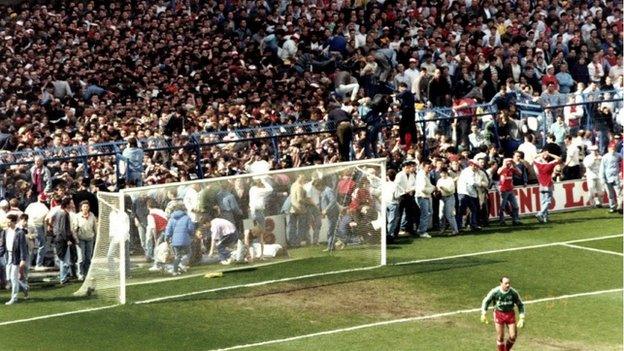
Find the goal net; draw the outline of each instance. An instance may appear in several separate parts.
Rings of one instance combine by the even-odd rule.
[[[123,267],[120,260],[120,246],[125,244],[125,240],[120,240],[120,236],[124,236],[128,231],[128,223],[121,218],[127,218],[123,210],[122,194],[100,192],[97,194],[99,207],[97,234],[90,268],[80,289],[73,295],[78,296],[88,296],[95,295],[101,299],[125,303],[125,289],[120,282],[121,276],[120,271]],[[126,250],[122,246],[121,250]]]
[[[375,159],[293,169],[262,172],[252,169],[255,173],[218,178],[125,189],[116,194],[99,193],[100,213],[98,231],[91,268],[78,294],[92,294],[125,303],[127,286],[139,289],[146,284],[154,284],[176,279],[183,288],[185,278],[213,272],[244,270],[249,266],[271,266],[270,279],[294,278],[385,265],[385,207],[381,193],[385,175],[385,159]],[[253,271],[252,283],[269,279],[264,267]],[[162,294],[173,293],[163,289]],[[150,292],[159,291],[152,286]]]

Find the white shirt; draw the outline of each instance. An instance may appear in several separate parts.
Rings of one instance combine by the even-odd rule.
[[[566,148],[566,166],[571,167],[575,166],[580,165],[579,154],[579,150],[577,146],[578,145],[572,144]]]
[[[252,186],[249,191],[249,205],[251,210],[264,210],[265,208],[266,199],[270,194],[273,190],[272,186],[267,182],[263,178],[261,181],[264,186],[263,188],[256,186]]]
[[[467,195],[471,197],[477,198],[476,179],[476,175],[470,167],[468,167],[462,170],[457,181],[457,190],[458,194],[463,195]]]
[[[418,197],[422,197],[427,198],[431,197],[431,193],[435,190],[434,186],[432,185],[429,177],[423,170],[419,170],[416,176],[416,191],[415,195]]]
[[[394,182],[395,182],[396,191],[395,195],[397,198],[411,191],[414,191],[416,186],[415,178],[413,174],[408,174],[404,171],[400,171],[397,175]]]
[[[600,166],[601,162],[601,157],[597,157],[593,152],[584,158],[583,163],[586,169],[585,175],[588,180],[599,179]]]
[[[442,196],[450,196],[454,194],[456,189],[455,182],[451,177],[446,177],[448,178],[439,178],[436,185],[440,190],[442,192]]]
[[[44,204],[40,202],[33,202],[26,207],[25,212],[29,217],[28,221],[28,225],[34,227],[44,226],[44,221],[49,211],[48,207]]]
[[[595,65],[593,61],[587,65],[589,73],[590,79],[590,80],[597,83],[600,83],[601,78],[604,76],[604,72],[603,68],[601,64],[599,64]]]
[[[409,79],[410,83],[408,86],[411,87],[411,92],[415,94],[417,89],[418,91],[418,81],[420,76],[420,72],[416,69],[407,68],[404,73],[407,78]]]
[[[383,191],[382,192],[383,200],[386,205],[393,203],[396,203],[397,199],[395,198],[396,186],[395,182],[393,181],[387,181],[383,183],[382,187]]]
[[[225,236],[236,232],[236,228],[234,224],[229,221],[225,219],[219,218],[215,218],[210,222],[211,226],[210,228],[213,241],[219,241]]]
[[[183,197],[183,202],[185,206],[187,214],[192,222],[197,222],[197,215],[195,211],[197,208],[199,200],[199,195],[197,191],[191,187],[188,187],[185,192],[184,199]]]
[[[13,249],[16,231],[15,233],[15,230],[7,227],[5,230],[6,236],[6,247],[8,252],[11,252]]]
[[[533,143],[529,142],[524,142],[519,146],[517,150],[523,152],[524,154],[524,159],[530,164],[532,164],[536,156],[537,158],[537,149],[535,145]]]
[[[303,187],[306,192],[307,195],[316,206],[320,206],[321,191],[320,191],[315,187],[312,184],[312,182],[307,182]]]
[[[115,210],[110,213],[109,218],[109,235],[110,243],[118,243],[122,240],[127,241],[129,240],[129,218],[127,214],[118,210]]]

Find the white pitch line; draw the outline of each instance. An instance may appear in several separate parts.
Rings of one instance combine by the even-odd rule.
[[[211,351],[224,351],[241,349],[253,347],[263,346],[293,341],[321,336],[353,331],[362,329],[389,325],[394,324],[434,319],[462,314],[475,313],[480,311],[480,308],[473,308],[429,315],[390,320],[344,328],[302,335],[286,338],[248,344],[234,346],[213,350]],[[533,300],[523,302],[526,304],[532,304],[572,298],[598,295],[624,291],[622,288],[614,289],[597,291],[582,293],[564,295]]]
[[[118,304],[114,305],[107,306],[92,308],[84,309],[73,311],[58,313],[29,318],[2,322],[0,322],[0,326],[8,325],[27,322],[45,319],[70,315],[102,310],[122,306]]]
[[[204,294],[214,292],[242,288],[253,287],[277,283],[300,280],[322,276],[339,274],[376,269],[385,266],[373,266],[367,267],[317,273],[300,276],[279,279],[246,284],[235,285],[197,291],[183,294],[166,296],[135,302],[137,304],[145,304]],[[564,244],[600,240],[618,237],[622,237],[623,233],[617,235],[613,235],[560,242],[504,249],[486,251],[464,254],[434,258],[424,259],[397,263],[393,265],[405,265],[444,260],[504,252],[523,250],[547,247],[558,246]]]
[[[292,281],[322,276],[377,269],[385,266],[372,266],[370,267],[358,268],[312,274],[287,278],[265,281],[254,283],[229,286],[188,293],[145,300],[135,302],[135,304],[145,304],[155,302],[208,293],[227,290],[242,288],[259,286],[283,282]],[[450,256],[397,263],[396,265],[402,265],[436,261],[457,258],[474,256],[502,252],[530,249],[566,244],[607,239],[611,238],[622,237],[622,234],[614,235],[552,243],[546,244],[521,247],[507,249],[495,250],[471,253],[467,254]],[[85,309],[61,313],[40,316],[27,319],[0,322],[0,326],[13,324],[68,315],[88,312],[115,307],[121,305],[114,305],[104,307]]]
[[[582,246],[569,244],[562,244],[562,246],[578,249],[581,249],[596,252],[614,255],[620,256],[624,256],[624,254],[612,251]]]
[[[601,240],[622,237],[624,234],[616,234],[618,235],[613,235],[591,238],[573,240],[567,241],[542,244],[518,247],[485,251],[441,257],[399,262],[393,265],[406,265],[429,262],[452,259],[476,256],[490,254],[523,250],[542,248],[576,243],[583,242]]]
[[[303,258],[295,258],[295,259],[275,261],[250,265],[233,266],[233,267],[226,269],[222,269],[214,271],[206,271],[202,273],[195,273],[186,275],[182,275],[175,277],[171,277],[159,278],[142,281],[131,282],[126,284],[126,286],[131,286],[144,285],[178,280],[198,277],[206,275],[208,273],[214,273],[218,272],[225,273],[233,272],[242,269],[249,269],[275,265],[283,263],[290,263],[296,261],[303,260]]]

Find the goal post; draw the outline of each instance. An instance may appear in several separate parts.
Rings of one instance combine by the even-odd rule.
[[[83,284],[75,295],[93,295],[123,304],[127,302],[126,287],[165,280],[171,276],[228,269],[249,265],[273,263],[287,265],[277,274],[290,275],[285,278],[386,265],[386,207],[382,193],[385,180],[385,159],[366,160],[260,172],[223,177],[124,189],[116,193],[98,193],[99,209],[98,229],[91,267]],[[172,237],[166,237],[167,227],[171,227]],[[264,279],[260,273],[257,281]]]

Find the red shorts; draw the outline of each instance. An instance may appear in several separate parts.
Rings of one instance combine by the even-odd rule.
[[[516,322],[516,318],[515,313],[514,311],[504,312],[496,310],[494,312],[494,322],[498,324],[508,325],[517,323]]]

